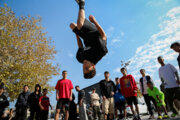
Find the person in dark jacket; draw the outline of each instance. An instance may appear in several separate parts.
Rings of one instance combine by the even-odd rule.
[[[101,80],[100,83],[100,88],[101,94],[103,98],[103,102],[102,104],[104,116],[104,119],[107,120],[107,116],[109,113],[110,119],[113,119],[114,111],[114,101],[115,85],[114,83],[111,79],[110,81],[109,75],[110,75],[108,71],[106,71],[105,73],[104,71],[105,80]]]
[[[88,120],[88,118],[86,108],[85,94],[85,91],[80,89],[81,88],[77,85],[75,88],[78,93],[78,97],[79,111],[79,119],[82,120]]]
[[[4,94],[4,86],[2,83],[0,86],[0,120],[3,120],[4,116],[3,118],[4,114],[5,108],[9,106],[9,101],[8,101],[6,96]]]
[[[30,94],[29,90],[28,92],[29,89],[27,85],[24,85],[23,90],[22,94],[21,92],[20,94],[15,105],[16,109],[16,114],[15,119],[18,120],[26,120],[27,118],[27,108],[29,107],[28,102],[28,98]]]
[[[75,96],[73,92],[72,95],[72,101],[70,101],[69,111],[70,117],[69,115],[69,120],[77,120],[77,107],[74,101],[75,100]]]
[[[30,120],[33,120],[34,118],[35,115],[36,120],[39,120],[40,118],[40,112],[39,99],[41,96],[41,86],[38,84],[36,84],[35,87],[35,91],[29,95],[28,100],[28,102],[30,110]]]

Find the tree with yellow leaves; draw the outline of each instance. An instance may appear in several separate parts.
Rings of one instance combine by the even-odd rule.
[[[21,91],[23,85],[28,85],[33,91],[35,84],[39,83],[42,87],[51,88],[48,84],[49,81],[52,77],[52,75],[58,75],[59,70],[58,65],[54,65],[52,62],[56,53],[55,48],[52,44],[53,41],[49,38],[48,39],[41,24],[41,19],[38,17],[33,17],[29,16],[27,17],[23,16],[19,17],[16,17],[14,12],[6,5],[2,6],[4,7],[0,7],[0,64],[0,81],[4,83],[7,89],[8,96],[9,96],[11,101],[15,100],[18,95]]]

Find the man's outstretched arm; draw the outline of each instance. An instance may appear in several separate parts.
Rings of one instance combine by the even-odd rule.
[[[95,17],[91,15],[90,17],[89,15],[89,19],[93,24],[94,22],[94,24],[98,30],[103,40],[106,40],[106,35],[104,31],[97,21],[96,21]]]
[[[76,35],[78,47],[81,48],[83,48],[83,45],[81,40],[79,36],[77,35]]]

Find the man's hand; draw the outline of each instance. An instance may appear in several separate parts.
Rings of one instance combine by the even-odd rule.
[[[70,96],[69,100],[72,101],[72,96]]]
[[[93,104],[89,105],[92,107],[93,107]]]
[[[178,80],[176,81],[179,86],[180,84],[180,80]]]
[[[59,96],[56,96],[56,100],[58,101],[59,100]]]
[[[50,106],[51,108],[52,111],[52,106]]]
[[[92,15],[91,16],[90,14],[89,19],[92,23],[95,23],[96,21],[95,17]]]
[[[114,95],[114,92],[111,92],[111,95]]]
[[[104,95],[103,98],[104,102],[106,99],[106,97]]]
[[[39,107],[42,109],[40,110],[44,110],[44,107],[43,106]]]
[[[79,103],[79,106],[82,106],[82,99]]]
[[[134,90],[134,93],[137,93],[137,90]]]

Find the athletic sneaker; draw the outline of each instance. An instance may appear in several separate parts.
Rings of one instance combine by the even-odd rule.
[[[161,115],[159,115],[157,119],[159,120],[163,119]]]
[[[137,120],[141,120],[140,116],[137,116]]]
[[[78,4],[83,3],[85,3],[85,0],[76,0],[76,1]]]
[[[167,115],[163,115],[163,119],[168,119],[170,117]]]
[[[154,115],[152,115],[147,119],[155,119]]]
[[[138,120],[138,118],[136,116],[132,119],[134,120]]]
[[[172,112],[171,117],[176,117],[178,115],[174,113],[173,114]]]

